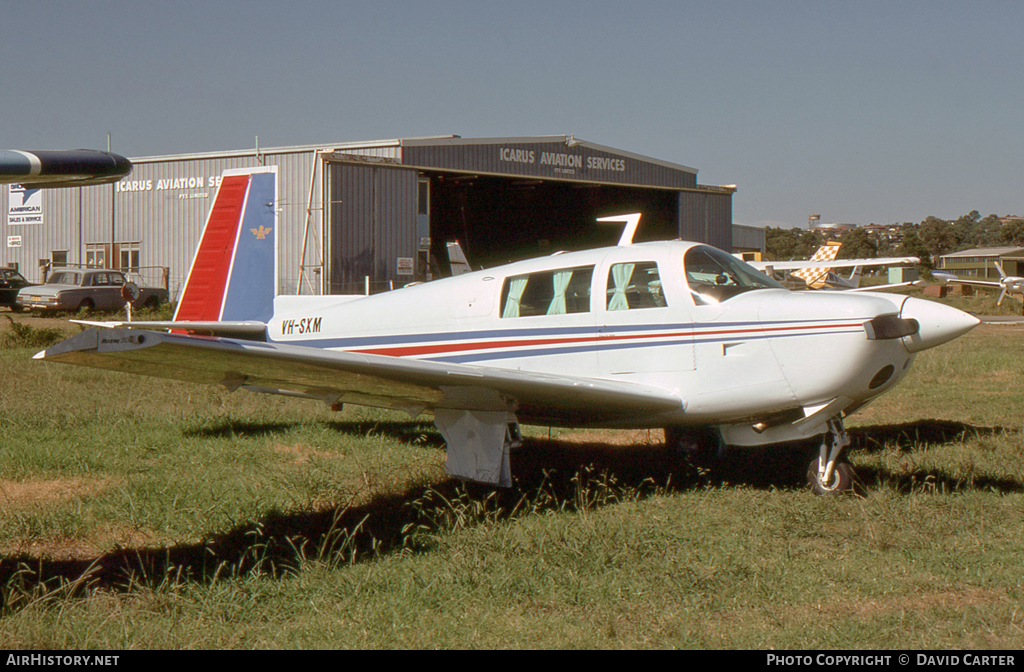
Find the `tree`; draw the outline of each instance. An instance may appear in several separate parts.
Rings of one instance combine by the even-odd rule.
[[[878,253],[878,245],[869,235],[866,230],[859,226],[844,233],[840,239],[842,246],[839,253],[839,258],[846,259],[852,259],[875,258]]]
[[[771,260],[790,260],[793,256],[793,252],[797,245],[798,239],[799,229],[786,230],[782,228],[766,227],[765,234],[766,253]]]
[[[765,235],[766,241],[766,253],[771,260],[807,259],[823,244],[821,236],[816,231],[805,231],[797,227],[787,230],[780,228],[767,227]]]
[[[816,231],[803,231],[799,237],[798,244],[794,252],[797,258],[808,259],[816,252],[818,248],[824,244],[824,239],[821,234]]]
[[[977,225],[976,244],[971,247],[986,247],[997,246],[1005,244],[1002,235],[1002,222],[998,216],[994,214],[990,215],[978,221]]]
[[[897,253],[902,256],[918,256],[921,260],[921,265],[925,267],[929,271],[934,268],[928,248],[914,229],[905,227],[902,241],[900,245],[897,249]]]
[[[1010,221],[1001,227],[1000,234],[1001,239],[1004,244],[1024,247],[1024,220],[1016,219]]]
[[[919,228],[920,239],[932,257],[937,257],[951,251],[956,248],[957,239],[952,225],[947,221],[929,215],[921,224]]]

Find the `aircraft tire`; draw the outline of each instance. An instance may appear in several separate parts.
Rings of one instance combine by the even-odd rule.
[[[819,459],[815,458],[810,464],[807,474],[808,483],[815,494],[823,496],[834,496],[854,492],[857,480],[856,473],[851,465],[845,462],[837,463],[833,471],[831,484],[822,484],[818,478],[818,469]]]

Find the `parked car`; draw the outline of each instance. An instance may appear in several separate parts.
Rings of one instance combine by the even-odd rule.
[[[0,268],[0,306],[5,306],[16,312],[20,312],[23,308],[16,303],[16,301],[19,290],[25,287],[32,286],[17,270],[6,268]]]
[[[18,292],[17,304],[23,308],[49,310],[121,310],[128,301],[127,297],[138,294],[132,303],[134,307],[156,308],[159,304],[168,300],[168,292],[160,288],[138,287],[128,282],[121,271],[101,269],[79,270],[61,269],[54,272],[44,284],[25,288]]]

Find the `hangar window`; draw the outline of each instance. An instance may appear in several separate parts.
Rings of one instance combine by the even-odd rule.
[[[611,265],[607,282],[607,311],[665,307],[666,303],[656,262],[635,262]]]
[[[692,297],[697,305],[714,304],[720,303],[748,291],[772,288],[785,289],[782,284],[762,274],[752,267],[733,256],[709,246],[697,246],[689,249],[684,256],[684,266],[687,280]]]
[[[85,260],[86,266],[102,268],[106,266],[106,255],[107,245],[102,243],[86,243],[86,256]]]
[[[557,315],[590,312],[590,289],[593,267],[582,267],[539,272],[530,274],[510,277],[506,279],[502,294],[502,317],[506,318],[545,315]]]

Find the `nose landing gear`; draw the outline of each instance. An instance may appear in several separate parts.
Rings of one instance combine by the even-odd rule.
[[[850,439],[838,415],[827,422],[829,431],[824,435],[818,458],[812,461],[807,472],[807,478],[813,493],[824,496],[841,494],[853,491],[856,480],[856,475],[850,463],[838,461],[843,449],[850,445]]]

